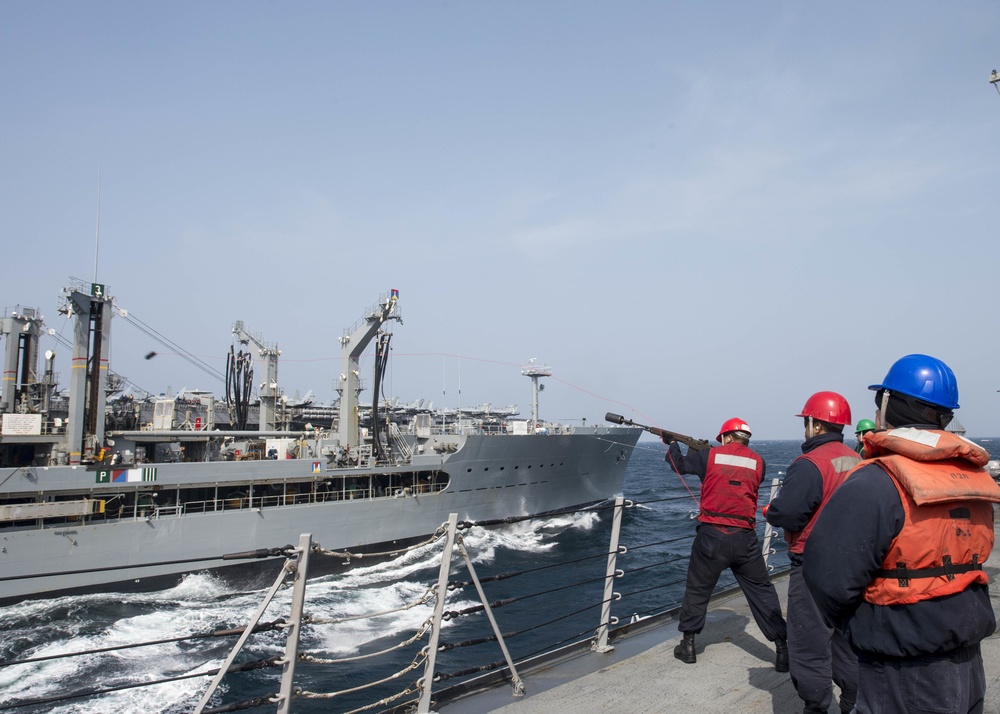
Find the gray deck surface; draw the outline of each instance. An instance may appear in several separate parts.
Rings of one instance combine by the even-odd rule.
[[[602,654],[586,651],[532,671],[520,671],[527,694],[514,698],[509,684],[438,706],[437,711],[447,714],[480,714],[487,711],[511,714],[685,712],[725,712],[789,714],[803,711],[788,674],[774,672],[774,647],[764,638],[754,621],[740,590],[719,599],[711,604],[705,629],[696,640],[697,664],[686,665],[673,657],[672,651],[680,639],[675,619],[644,631],[636,631],[616,640],[613,652]],[[987,688],[985,712],[1000,712],[1000,635],[995,635],[982,642]],[[995,613],[1000,602],[999,567],[988,567]],[[787,594],[787,576],[774,579],[784,612]],[[839,713],[836,686],[830,714]]]

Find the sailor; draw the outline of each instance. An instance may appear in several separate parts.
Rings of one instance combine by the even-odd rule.
[[[789,467],[780,491],[765,511],[767,522],[784,529],[791,567],[787,595],[788,639],[791,681],[804,705],[804,713],[827,712],[833,697],[831,679],[840,689],[840,711],[851,712],[857,693],[857,658],[851,651],[845,636],[821,615],[802,577],[803,552],[817,517],[830,497],[843,482],[849,472],[860,460],[859,455],[843,443],[843,427],[851,425],[851,411],[846,399],[836,392],[822,391],[810,396],[798,416],[804,420],[805,434],[802,453]]]
[[[864,435],[873,432],[875,428],[875,425],[873,421],[868,419],[863,419],[858,422],[855,432],[857,441],[855,448],[856,453],[860,455],[862,459],[866,458],[866,454],[864,444]]]
[[[673,652],[675,657],[688,664],[696,663],[695,636],[704,629],[709,600],[721,574],[727,568],[731,570],[746,597],[755,621],[765,637],[776,645],[775,671],[788,672],[788,657],[786,625],[775,589],[770,581],[755,528],[759,487],[766,470],[765,461],[747,446],[752,433],[743,419],[733,418],[723,424],[716,439],[722,446],[694,451],[689,449],[687,455],[683,455],[677,442],[665,432],[661,439],[669,446],[666,459],[676,473],[697,475],[702,482],[697,531],[692,547],[678,627],[684,636]]]
[[[911,711],[984,712],[985,681],[980,642],[994,633],[996,626],[984,565],[994,544],[994,503],[1000,502],[1000,488],[983,468],[990,458],[983,448],[945,429],[959,405],[956,376],[944,362],[924,354],[910,354],[893,363],[882,383],[869,386],[875,392],[877,431],[864,438],[870,460],[859,466],[829,501],[818,520],[806,548],[804,578],[821,612],[833,622],[845,624],[852,646],[859,656],[859,687],[856,712],[893,714]]]

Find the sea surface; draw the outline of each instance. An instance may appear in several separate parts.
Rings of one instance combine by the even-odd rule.
[[[103,652],[93,651],[120,645],[173,639],[244,625],[259,606],[268,588],[240,591],[207,574],[192,574],[174,589],[144,594],[109,593],[29,601],[0,609],[0,663],[22,658],[84,653],[0,668],[0,712],[21,702],[149,682],[162,683],[10,709],[19,712],[65,712],[93,714],[108,712],[178,713],[192,711],[207,689],[211,676],[187,677],[220,667],[236,638],[199,638]],[[390,561],[357,566],[346,572],[308,580],[306,613],[318,619],[350,619],[336,624],[306,624],[298,651],[336,664],[298,663],[295,686],[320,696],[360,687],[356,692],[323,698],[296,697],[292,712],[382,711],[420,696],[415,692],[393,700],[423,674],[423,666],[393,677],[412,665],[428,638],[404,645],[432,613],[433,603],[414,606],[438,580],[442,549],[439,544],[414,550]],[[592,637],[599,623],[613,510],[606,508],[464,532],[462,538],[514,661],[567,643]],[[696,476],[677,477],[663,461],[664,447],[657,441],[639,441],[627,470],[623,495],[633,504],[623,512],[620,542],[628,551],[619,557],[612,614],[620,622],[674,608],[681,600],[699,490]],[[449,593],[444,610],[453,614],[442,627],[441,640],[448,648],[438,654],[436,672],[447,677],[433,686],[438,690],[504,658],[496,642],[473,642],[492,633],[483,612],[461,613],[480,604],[475,587],[467,586]],[[278,693],[281,666],[227,675],[209,706],[222,706]],[[768,463],[760,501],[767,502],[771,478],[782,478],[790,463],[801,453],[799,441],[756,441],[751,445]],[[253,634],[237,663],[282,655],[285,639],[282,630]],[[265,622],[288,616],[292,590],[282,590],[262,618]],[[768,563],[779,571],[788,567],[781,535],[775,539]],[[470,580],[463,558],[454,557],[449,582]],[[734,584],[726,572],[719,587]],[[254,710],[273,711],[274,703]]]

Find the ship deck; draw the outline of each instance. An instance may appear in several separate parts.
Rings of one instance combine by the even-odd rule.
[[[517,667],[527,693],[522,697],[513,697],[511,685],[503,684],[439,704],[436,710],[442,714],[480,714],[494,711],[503,714],[549,714],[558,710],[576,713],[678,711],[711,713],[733,710],[750,714],[797,714],[803,710],[787,673],[775,673],[773,645],[766,640],[756,625],[740,589],[717,594],[710,606],[705,630],[696,638],[697,664],[685,664],[673,657],[673,647],[680,641],[675,610],[648,624],[638,623],[612,643],[615,650],[600,655],[584,647],[565,652],[558,657]],[[1000,712],[1000,634],[995,634],[981,643],[986,677],[985,712]],[[1000,567],[987,565],[995,613],[1000,605]],[[786,612],[788,578],[787,573],[774,579],[782,607]],[[830,714],[839,713],[836,686]]]

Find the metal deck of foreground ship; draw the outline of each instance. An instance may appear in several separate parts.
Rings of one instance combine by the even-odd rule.
[[[109,378],[108,349],[114,306],[102,284],[68,287],[63,310],[75,320],[71,384],[65,418],[55,416],[52,356],[47,354],[45,377],[36,378],[41,320],[32,309],[10,312],[2,318],[5,342],[0,455],[0,602],[54,593],[105,589],[151,589],[174,582],[186,571],[234,566],[223,554],[257,551],[264,556],[308,531],[323,548],[365,553],[391,550],[431,534],[454,512],[463,520],[480,521],[551,512],[603,502],[621,491],[626,466],[641,429],[603,426],[578,427],[539,422],[537,412],[538,381],[546,370],[528,369],[534,400],[531,420],[437,422],[431,413],[418,410],[405,419],[371,408],[366,429],[361,423],[359,357],[376,340],[376,390],[387,352],[387,322],[399,319],[398,291],[383,296],[341,339],[340,401],[330,430],[305,426],[295,432],[277,417],[276,365],[277,351],[258,344],[269,379],[261,393],[259,429],[217,429],[213,399],[208,399],[205,414],[177,429],[173,401],[160,400],[151,420],[123,420],[108,401]]]

